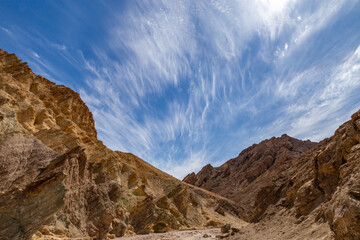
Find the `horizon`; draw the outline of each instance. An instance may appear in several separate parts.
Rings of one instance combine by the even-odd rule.
[[[360,108],[360,1],[354,0],[330,1],[251,1],[181,1],[175,2],[158,0],[138,3],[133,1],[108,2],[64,1],[60,2],[24,1],[3,2],[0,8],[0,48],[16,55],[30,66],[34,72],[58,84],[64,85],[79,93],[93,115],[99,139],[110,149],[133,153],[161,170],[181,179],[191,172],[197,172],[207,164],[218,166],[235,157],[243,150],[252,144],[284,134],[303,140],[319,141],[332,135],[336,129]]]

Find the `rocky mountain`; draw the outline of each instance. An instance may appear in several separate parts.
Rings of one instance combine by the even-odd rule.
[[[243,206],[243,216],[249,221],[254,222],[259,221],[263,213],[270,204],[273,204],[280,199],[282,190],[285,186],[287,178],[285,177],[294,175],[298,169],[292,167],[296,165],[299,156],[316,146],[316,144],[309,141],[302,141],[283,135],[282,137],[265,140],[246,149],[239,154],[239,156],[228,161],[220,167],[214,168],[209,164],[204,167],[198,174],[192,173],[185,177],[184,181],[216,193],[233,200]]]
[[[33,73],[30,68],[13,54],[0,50],[0,181],[0,239],[67,239],[79,237],[83,239],[104,239],[109,237],[156,232],[162,232],[177,229],[208,228],[239,220],[238,208],[232,201],[203,189],[187,184],[159,170],[132,154],[110,150],[98,139],[92,114],[78,94],[65,86],[57,85],[44,78]]]
[[[318,143],[297,140],[286,135],[269,139],[245,149],[235,158],[216,168],[208,164],[197,174],[189,174],[182,182],[159,170],[132,154],[109,150],[98,138],[92,114],[76,92],[64,86],[58,85],[32,72],[30,68],[13,54],[0,50],[0,239],[103,239],[143,233],[164,232],[172,230],[214,228],[226,223],[239,224],[245,227],[228,239],[360,239],[360,111],[354,114],[350,120],[338,128],[333,136]]]
[[[284,135],[279,138],[273,138],[254,145],[242,151],[238,157],[230,160],[221,166],[215,168],[210,165],[205,166],[198,174],[192,173],[185,177],[184,181],[211,191],[228,198],[239,204],[240,215],[248,221],[261,224],[290,215],[299,218],[295,221],[297,225],[307,219],[306,228],[311,228],[321,223],[327,223],[333,232],[335,239],[360,239],[360,110],[352,116],[351,120],[340,126],[332,137],[325,139],[319,143],[313,143],[309,141],[301,141]]]

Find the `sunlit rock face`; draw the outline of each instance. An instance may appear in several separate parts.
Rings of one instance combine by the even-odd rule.
[[[93,237],[97,239],[105,239],[108,234],[119,236],[141,233],[162,232],[176,229],[207,228],[219,226],[239,217],[238,207],[232,201],[180,181],[154,167],[132,154],[110,150],[98,139],[92,114],[76,92],[64,86],[57,85],[42,77],[34,74],[29,67],[14,55],[0,50],[0,163],[1,193],[0,221],[1,221],[0,238],[21,238],[45,239],[52,236],[61,238],[78,237]],[[8,221],[9,217],[16,220]]]
[[[1,184],[0,189],[0,239],[27,239],[34,233],[44,224],[48,222],[54,213],[58,211],[64,203],[65,189],[63,182],[65,176],[61,169],[63,166],[48,167],[53,160],[59,155],[56,152],[47,147],[30,134],[25,131],[16,120],[15,113],[3,106],[0,106],[0,180]]]
[[[307,141],[301,141],[285,135],[279,138],[273,138],[254,145],[246,149],[237,157],[228,161],[220,167],[214,168],[210,165],[205,166],[198,174],[192,173],[185,177],[184,181],[211,191],[231,199],[240,205],[241,215],[248,221],[257,222],[269,216],[267,209],[271,206],[281,206],[301,219],[313,215],[316,221],[326,221],[335,235],[335,239],[360,239],[360,233],[360,145],[360,110],[352,116],[351,120],[340,126],[332,137],[325,139],[318,144]]]

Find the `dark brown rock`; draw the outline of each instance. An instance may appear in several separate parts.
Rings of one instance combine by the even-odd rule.
[[[295,223],[300,225],[309,214],[319,223],[327,222],[334,233],[336,239],[360,239],[360,152],[360,110],[352,116],[351,120],[339,127],[331,138],[325,139],[318,144],[300,141],[284,135],[280,138],[273,138],[252,146],[245,150],[236,158],[229,161],[220,167],[214,168],[208,165],[197,174],[191,173],[183,180],[190,183],[215,192],[234,200],[241,205],[240,211],[248,221],[257,221],[263,219],[265,214],[275,214],[265,210],[271,205],[286,207],[288,212],[294,211],[299,219]]]
[[[287,183],[291,178],[296,169],[288,169],[294,165],[298,157],[316,146],[316,144],[309,141],[301,141],[284,135],[279,138],[273,138],[252,146],[242,151],[238,157],[230,160],[220,167],[214,168],[209,164],[204,167],[197,175],[193,173],[184,178],[184,181],[211,191],[233,200],[241,206],[240,210],[244,218],[249,221],[259,221],[269,205],[274,204],[284,195],[286,187],[288,189]]]
[[[221,227],[221,232],[224,233],[229,233],[231,228],[230,224],[226,224]]]

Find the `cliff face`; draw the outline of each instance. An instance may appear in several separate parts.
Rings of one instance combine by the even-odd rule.
[[[337,239],[360,239],[360,110],[352,115],[351,120],[345,123],[337,129],[333,137],[320,141],[320,146],[312,151],[311,158],[313,178],[302,184],[305,181],[300,178],[294,182],[295,189],[290,189],[290,191],[297,192],[294,203],[297,215],[304,215],[314,213],[318,219],[323,219],[329,223],[332,230],[335,232]]]
[[[38,140],[26,132],[17,122],[13,112],[7,112],[8,109],[1,107],[0,119],[0,180],[1,184],[0,189],[0,239],[27,239],[44,224],[48,222],[51,216],[62,207],[65,191],[65,187],[62,182],[65,176],[60,168],[47,168],[52,160],[56,158],[58,154],[44,145]],[[36,214],[36,219],[32,216]]]
[[[228,161],[220,167],[214,168],[210,165],[205,166],[198,174],[192,173],[185,177],[184,181],[214,192],[233,200],[240,205],[241,213],[247,221],[258,222],[274,214],[269,208],[273,206],[284,208],[288,212],[294,214],[302,221],[313,216],[315,221],[328,222],[337,239],[360,239],[360,170],[360,111],[353,115],[351,120],[340,126],[332,137],[324,140],[317,144],[308,141],[304,142],[284,135],[279,138],[273,138],[247,148],[237,157]]]
[[[283,135],[282,137],[265,140],[242,151],[239,156],[227,162],[220,167],[214,168],[210,165],[206,166],[197,174],[192,173],[185,177],[184,181],[216,193],[233,200],[243,207],[242,214],[247,221],[255,222],[259,221],[262,215],[269,205],[275,203],[282,197],[286,182],[291,176],[297,172],[297,168],[293,168],[296,164],[299,156],[317,145],[309,141],[302,141]]]
[[[198,228],[217,226],[237,218],[238,212],[233,202],[212,193],[184,183],[157,169],[134,155],[108,149],[98,140],[92,115],[77,93],[66,87],[57,85],[33,73],[30,68],[13,54],[0,50],[0,130],[1,136],[0,151],[0,178],[5,184],[0,188],[2,199],[11,197],[14,201],[5,201],[0,210],[0,222],[5,223],[10,215],[14,221],[0,229],[0,239],[6,239],[10,236],[19,236],[27,238],[40,229],[33,237],[39,239],[52,235],[64,238],[90,236],[99,239],[104,239],[108,233],[118,236],[137,233],[161,232],[175,229]],[[46,209],[25,202],[24,198],[32,203],[36,202]],[[11,206],[19,206],[20,212],[13,207],[13,212],[9,212]],[[32,218],[23,218],[28,215]],[[27,229],[24,233],[21,229]]]

